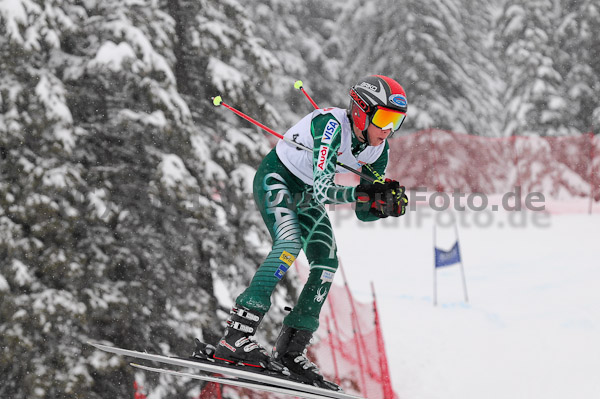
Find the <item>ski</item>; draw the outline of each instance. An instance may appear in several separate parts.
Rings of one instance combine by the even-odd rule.
[[[336,391],[320,388],[315,386],[293,381],[282,376],[274,376],[276,373],[265,371],[247,371],[238,366],[216,364],[214,361],[194,359],[187,359],[130,350],[88,341],[88,344],[100,350],[111,353],[141,359],[182,367],[187,367],[210,373],[221,374],[255,382],[258,384],[268,384],[273,386],[286,388],[302,392],[315,394],[324,397],[343,399],[362,399],[362,398],[344,393],[340,391]]]
[[[134,363],[130,363],[131,366],[148,371],[180,377],[184,377],[211,382],[245,388],[288,395],[308,399],[317,399],[330,398],[330,396],[326,396],[300,391],[293,389],[258,383],[253,381],[224,377],[214,377],[206,375],[189,373],[162,368],[150,367]]]

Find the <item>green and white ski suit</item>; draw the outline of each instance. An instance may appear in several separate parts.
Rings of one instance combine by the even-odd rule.
[[[294,328],[314,332],[318,328],[320,310],[325,301],[338,266],[336,242],[325,204],[342,204],[356,201],[355,187],[343,186],[334,183],[335,173],[347,173],[348,171],[336,165],[338,161],[357,169],[367,164],[370,168],[362,168],[363,173],[375,177],[371,170],[383,177],[387,165],[389,148],[387,141],[375,147],[359,142],[353,132],[346,110],[338,108],[317,109],[302,119],[285,133],[286,137],[313,149],[312,154],[282,140],[264,159],[258,169],[253,182],[254,198],[273,240],[272,250],[258,269],[249,286],[236,300],[238,304],[265,314],[271,306],[270,297],[276,285],[303,249],[310,264],[310,274],[296,305],[284,320],[284,324]],[[370,203],[356,210],[357,217],[364,221],[372,221],[378,218],[369,213]]]

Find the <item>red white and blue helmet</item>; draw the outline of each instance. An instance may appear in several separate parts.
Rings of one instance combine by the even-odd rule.
[[[380,75],[372,75],[360,79],[350,90],[350,95],[351,99],[349,109],[349,116],[353,124],[361,131],[366,131],[370,123],[382,129],[392,129],[392,134],[400,128],[406,116],[407,108],[407,101],[406,94],[402,86],[394,80],[388,77]]]

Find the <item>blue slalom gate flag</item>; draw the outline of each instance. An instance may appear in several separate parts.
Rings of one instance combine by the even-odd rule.
[[[461,262],[461,259],[459,247],[459,243],[457,240],[454,246],[450,250],[446,251],[436,248],[435,248],[435,268],[441,267],[448,266]]]

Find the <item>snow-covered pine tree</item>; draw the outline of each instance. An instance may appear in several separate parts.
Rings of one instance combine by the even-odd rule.
[[[0,351],[1,396],[14,398],[59,397],[133,397],[132,371],[125,362],[116,362],[84,345],[87,339],[107,340],[118,345],[161,352],[188,353],[193,336],[213,339],[222,330],[219,321],[235,289],[241,290],[262,256],[259,246],[266,235],[252,204],[248,195],[254,168],[268,147],[256,129],[238,129],[239,121],[212,109],[208,97],[217,88],[252,111],[266,108],[257,84],[274,66],[273,58],[253,33],[251,20],[237,1],[202,2],[188,13],[188,24],[175,14],[176,3],[163,1],[41,2],[22,0],[0,8],[0,48],[2,75],[0,82],[0,256]],[[155,397],[191,395],[199,386],[161,381]]]
[[[349,3],[346,9],[348,16],[345,25],[346,51],[345,55],[351,75],[374,73],[387,74],[396,78],[405,88],[409,101],[409,115],[405,128],[422,129],[431,127],[484,135],[497,134],[489,123],[495,114],[494,91],[495,85],[489,83],[494,71],[489,62],[490,55],[488,35],[484,32],[470,32],[474,27],[468,22],[474,20],[469,11],[460,0],[428,1],[417,1],[409,0],[404,2],[357,0]],[[483,8],[479,13],[489,19],[487,8]],[[484,68],[474,67],[483,60],[486,64]]]
[[[563,119],[562,123],[575,132],[587,132],[591,130],[597,133],[600,129],[600,105],[598,101],[598,94],[600,90],[600,66],[597,61],[600,57],[600,39],[597,34],[597,28],[600,24],[600,4],[592,0],[575,0],[565,1],[563,3],[562,13],[558,27],[554,33],[559,52],[556,62],[558,70],[564,78],[564,85],[565,99],[568,104],[561,112]]]
[[[536,134],[544,136],[551,136],[569,133],[562,116],[567,104],[564,94],[564,78],[557,69],[557,62],[558,49],[554,34],[560,15],[559,3],[549,0],[536,0],[525,3],[508,1],[498,22],[497,35],[495,41],[500,59],[504,60],[504,79],[507,84],[503,101],[504,106],[503,136]]]
[[[467,38],[467,61],[462,64],[467,76],[471,77],[473,84],[469,84],[465,89],[470,102],[477,111],[471,118],[471,125],[480,130],[467,132],[467,133],[484,136],[501,136],[501,119],[497,116],[502,113],[502,105],[500,98],[504,88],[501,72],[502,62],[497,58],[497,54],[494,50],[493,41],[495,30],[495,18],[502,8],[502,1],[492,0],[461,0],[459,3],[463,24]]]
[[[280,68],[275,69],[272,78],[271,96],[270,100],[282,117],[277,126],[284,131],[313,109],[311,105],[298,90],[294,89],[294,82],[299,79],[303,81],[306,89],[320,107],[337,106],[345,107],[347,103],[347,88],[344,83],[342,55],[340,29],[337,23],[341,6],[340,2],[305,1],[295,0],[290,1],[272,0],[265,1],[253,0],[248,2],[260,36],[266,39],[266,46],[276,57],[280,64]]]
[[[67,104],[67,91],[55,66],[60,63],[60,43],[64,35],[75,31],[79,7],[72,7],[57,1],[44,4],[23,0],[0,8],[0,64],[1,71],[0,156],[0,271],[3,288],[0,294],[0,374],[3,382],[0,386],[0,396],[18,398],[59,397],[67,393],[85,396],[87,389],[80,390],[90,379],[85,359],[80,357],[81,343],[77,349],[75,343],[85,330],[86,307],[79,297],[80,282],[86,274],[84,261],[77,250],[78,240],[86,231],[85,224],[80,221],[85,212],[86,184],[82,176],[84,169],[73,157],[77,141],[84,132],[74,125],[74,118]]]
[[[266,124],[277,120],[277,116],[264,95],[270,93],[272,73],[280,67],[279,61],[270,51],[266,51],[267,43],[264,36],[258,34],[258,28],[251,13],[252,9],[244,6],[238,0],[214,1],[169,0],[165,2],[169,13],[174,20],[177,39],[174,51],[177,56],[176,69],[178,86],[186,99],[191,102],[191,111],[207,121],[215,119],[214,107],[206,100],[218,94],[223,95],[225,100],[233,105],[242,105],[245,112],[254,115],[260,115]]]

